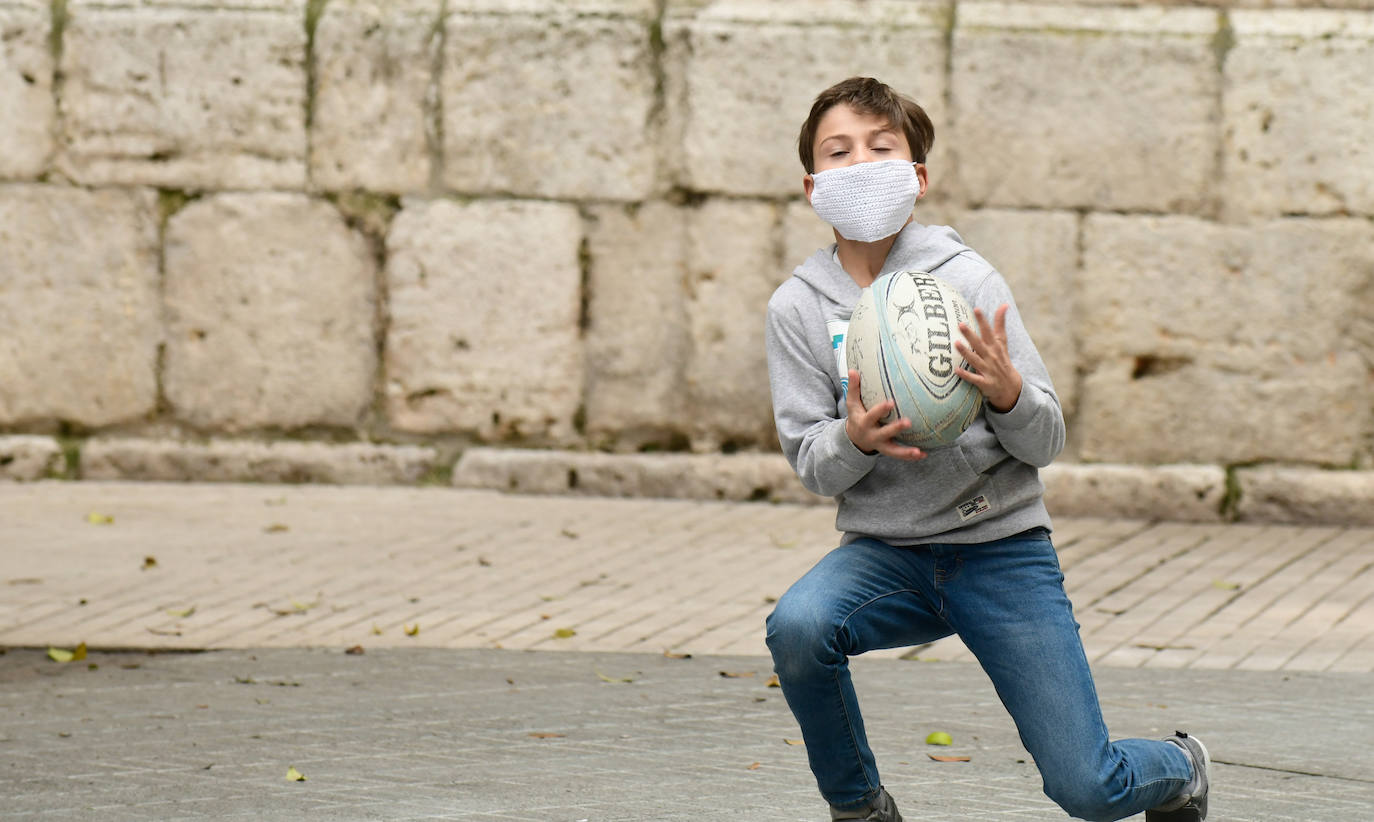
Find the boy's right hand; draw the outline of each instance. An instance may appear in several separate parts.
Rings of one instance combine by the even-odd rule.
[[[846,396],[847,417],[846,422],[846,433],[857,448],[867,454],[876,453],[902,460],[915,461],[926,457],[927,453],[918,448],[903,445],[893,440],[894,436],[911,427],[909,419],[901,418],[885,425],[880,420],[893,409],[895,404],[889,399],[870,409],[865,409],[859,395],[860,372],[851,369],[848,373],[849,380]]]

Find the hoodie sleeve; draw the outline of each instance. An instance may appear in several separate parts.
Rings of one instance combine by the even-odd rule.
[[[769,303],[766,325],[766,345],[774,418],[783,452],[807,489],[822,496],[836,496],[849,489],[873,468],[878,455],[866,455],[855,446],[846,434],[844,418],[837,416],[837,404],[830,372],[816,363],[795,308],[776,298]]]
[[[1003,447],[1016,459],[1040,468],[1047,466],[1061,451],[1065,443],[1066,429],[1062,411],[1047,370],[1021,319],[1010,289],[1001,275],[994,271],[980,284],[973,303],[991,319],[1002,304],[1007,304],[1006,328],[1010,356],[1022,379],[1022,390],[1015,406],[1006,413],[999,413],[984,405],[987,420]]]

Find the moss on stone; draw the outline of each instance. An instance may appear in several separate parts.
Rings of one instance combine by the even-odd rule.
[[[400,197],[393,195],[386,195],[363,191],[349,191],[326,195],[326,198],[334,204],[349,224],[373,238],[383,239],[389,229],[392,220],[401,208]]]
[[[55,66],[60,68],[63,51],[64,32],[70,17],[67,7],[67,0],[52,0],[50,8],[51,22],[49,37],[49,46]]]
[[[199,194],[177,189],[158,189],[158,225],[165,228],[168,219],[182,209],[190,202],[198,198]]]
[[[1226,466],[1225,472],[1225,491],[1219,506],[1219,512],[1223,520],[1230,521],[1237,519],[1239,506],[1242,496],[1242,488],[1238,470],[1248,466],[1240,464]]]
[[[76,437],[60,435],[56,438],[64,460],[48,477],[52,479],[75,480],[80,477],[81,450],[84,440]]]

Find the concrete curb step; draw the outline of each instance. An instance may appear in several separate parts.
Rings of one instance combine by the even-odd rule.
[[[1048,505],[1056,516],[1118,517],[1195,522],[1242,522],[1374,526],[1374,471],[1350,471],[1268,465],[1233,468],[1215,465],[1125,465],[1066,463],[1054,464],[1042,472]],[[82,479],[205,482],[294,482],[351,485],[415,485],[443,476],[445,464],[439,449],[428,446],[220,440],[203,443],[131,438],[94,438],[83,443],[78,456],[68,457],[59,441],[42,435],[0,436],[0,480],[32,481],[71,473]],[[528,493],[653,498],[829,504],[803,488],[781,455],[753,453],[725,454],[613,454],[572,451],[477,447],[465,449],[451,470],[454,487]]]

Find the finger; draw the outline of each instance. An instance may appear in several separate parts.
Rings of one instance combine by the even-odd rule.
[[[852,369],[848,371],[849,381],[846,393],[846,406],[850,415],[870,425],[876,425],[876,421],[887,414],[893,405],[890,400],[880,403],[872,409],[867,409],[863,404],[860,391],[860,375],[858,371]]]
[[[990,350],[993,343],[993,339],[991,335],[983,336],[979,332],[975,332],[973,328],[969,323],[959,323],[959,328],[970,348],[976,351],[981,355],[985,355]]]
[[[955,339],[954,343],[956,350],[967,359],[971,358],[970,352],[975,350],[976,346],[980,344],[976,335],[966,323],[960,323],[958,327],[964,338],[963,340]]]
[[[880,445],[879,452],[884,455],[893,458],[908,461],[914,461],[924,459],[928,454],[919,448],[915,447],[899,445],[891,442]]]
[[[981,391],[991,386],[991,380],[983,375],[969,371],[960,367],[956,367],[955,372],[958,377],[973,385]]]
[[[850,369],[848,372],[848,382],[845,400],[850,416],[857,416],[864,411],[860,397],[859,389],[860,373],[856,370]]]
[[[984,341],[990,344],[994,343],[996,338],[993,325],[987,318],[984,312],[979,308],[974,308],[974,315],[979,327],[980,333]]]
[[[895,406],[892,400],[885,400],[876,405],[872,408],[862,412],[861,419],[864,425],[875,429],[881,427],[881,420],[888,415]]]
[[[995,325],[997,337],[1004,342],[1007,338],[1006,327],[1006,319],[1009,309],[1009,305],[1004,302],[997,310],[995,318]]]
[[[979,371],[986,371],[987,360],[979,353],[975,351],[968,345],[961,341],[956,341],[955,344],[956,351],[975,369]]]
[[[878,426],[875,432],[876,436],[884,443],[890,442],[896,436],[911,428],[912,422],[906,418],[899,418],[893,422]]]

